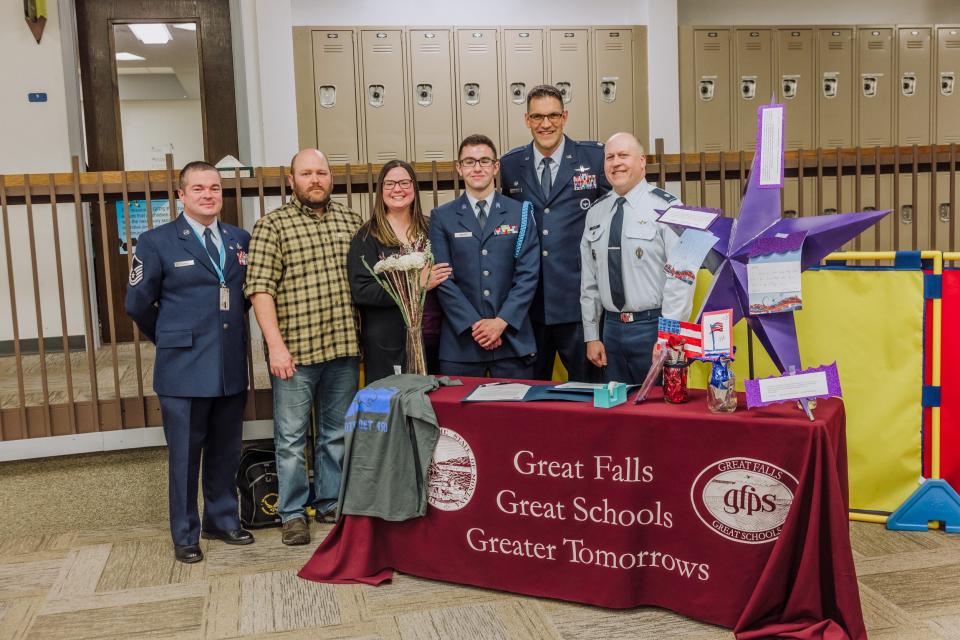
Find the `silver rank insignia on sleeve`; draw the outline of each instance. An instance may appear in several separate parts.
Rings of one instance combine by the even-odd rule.
[[[143,262],[135,255],[132,260],[128,282],[129,286],[135,286],[141,282],[143,278]]]

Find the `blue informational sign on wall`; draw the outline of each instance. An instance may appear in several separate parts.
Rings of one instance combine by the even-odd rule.
[[[134,248],[139,235],[148,229],[148,221],[146,200],[132,200],[128,202],[130,226],[130,236]],[[116,203],[118,236],[119,240],[120,254],[124,255],[128,253],[127,240],[127,228],[125,222],[124,203],[120,201]],[[168,200],[151,200],[153,227],[156,227],[171,220]],[[183,204],[178,199],[176,203],[178,215],[183,212]]]

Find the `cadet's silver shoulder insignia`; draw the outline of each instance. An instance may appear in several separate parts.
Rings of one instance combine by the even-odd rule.
[[[583,198],[580,202],[580,208],[583,210],[588,210],[590,207],[591,203],[589,198]]]
[[[668,203],[676,201],[678,197],[660,188],[656,187],[651,189],[651,193],[659,197]]]
[[[134,254],[131,265],[128,282],[129,286],[135,286],[141,282],[143,278],[143,262]]]

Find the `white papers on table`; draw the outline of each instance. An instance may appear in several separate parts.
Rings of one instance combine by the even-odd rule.
[[[480,385],[469,395],[464,399],[470,401],[523,401],[531,386],[519,383],[491,383]]]
[[[705,211],[697,209],[686,208],[682,206],[673,206],[666,211],[658,220],[662,223],[671,224],[691,228],[705,230],[719,217],[719,213],[711,211]]]
[[[783,182],[783,131],[784,109],[782,105],[762,108],[760,144],[759,143],[760,164],[759,186],[781,186]]]
[[[827,375],[823,370],[811,373],[799,374],[759,380],[760,399],[764,403],[823,396],[828,395]]]
[[[573,381],[555,385],[553,388],[557,390],[592,390],[606,387],[608,385],[601,383],[588,383]]]
[[[801,291],[801,272],[799,260],[793,261],[749,262],[747,266],[748,272],[748,293],[753,294],[792,292]]]

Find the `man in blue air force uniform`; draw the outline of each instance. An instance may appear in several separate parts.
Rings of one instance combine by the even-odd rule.
[[[250,544],[255,538],[240,526],[235,485],[242,439],[242,417],[248,383],[246,303],[242,291],[246,270],[246,254],[250,237],[246,231],[216,220],[223,204],[220,177],[215,167],[204,162],[191,162],[181,171],[178,194],[185,212],[174,220],[140,235],[129,278],[125,308],[142,333],[156,345],[154,388],[159,398],[169,455],[169,515],[176,560],[188,563],[203,560],[198,537],[221,540],[229,544]],[[202,527],[197,508],[198,474],[202,457],[204,509]]]
[[[510,198],[532,201],[540,235],[541,255],[541,278],[531,310],[538,352],[533,376],[538,379],[551,380],[556,353],[559,354],[571,380],[586,381],[599,379],[599,371],[589,364],[586,357],[579,305],[580,267],[579,262],[579,245],[588,208],[610,188],[603,171],[603,145],[596,142],[577,142],[564,135],[563,130],[568,117],[560,90],[550,85],[539,85],[527,94],[526,126],[531,130],[533,140],[530,144],[513,149],[502,157],[502,191]]]
[[[457,171],[463,177],[466,189],[461,197],[432,211],[429,234],[436,263],[450,263],[453,275],[438,287],[440,302],[444,313],[439,351],[440,372],[447,375],[486,376],[517,378],[531,378],[536,345],[529,317],[529,311],[539,278],[539,246],[536,222],[532,213],[522,214],[523,204],[495,192],[493,180],[499,168],[494,143],[485,135],[471,135],[464,139],[458,151]]]

